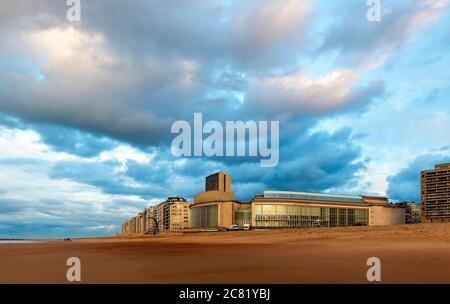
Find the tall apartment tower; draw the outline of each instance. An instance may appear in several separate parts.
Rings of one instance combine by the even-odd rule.
[[[441,164],[435,166],[435,169],[423,171],[421,173],[421,195],[420,199],[421,207],[421,223],[450,222],[450,164]]]
[[[205,191],[216,191],[227,192],[231,192],[231,176],[224,172],[221,171],[210,175],[206,177],[205,182]]]

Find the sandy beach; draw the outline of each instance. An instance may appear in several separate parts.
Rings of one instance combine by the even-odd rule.
[[[70,242],[56,241],[42,243],[0,244],[0,283],[66,283],[66,260],[70,257],[78,257],[82,264],[82,283],[366,283],[367,259],[374,256],[381,258],[382,283],[450,283],[450,224],[422,224],[376,227],[319,228],[315,229],[225,232],[219,233],[163,234],[156,236],[138,237],[132,236],[104,238],[76,239]]]

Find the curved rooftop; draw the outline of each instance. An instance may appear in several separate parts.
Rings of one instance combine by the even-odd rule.
[[[327,201],[350,202],[361,203],[365,201],[362,196],[345,195],[333,194],[320,193],[304,192],[282,191],[264,191],[263,194],[264,198],[282,198],[301,199],[316,200]]]

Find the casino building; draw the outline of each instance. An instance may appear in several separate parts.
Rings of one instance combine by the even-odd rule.
[[[234,199],[234,195],[231,191],[231,176],[223,172],[219,172],[214,174],[207,176],[205,182],[205,192],[200,193],[195,196],[193,205],[191,205],[191,227],[196,228],[226,228],[233,224],[236,224],[241,227],[246,223],[251,224],[251,204],[237,201]]]
[[[391,205],[386,197],[342,195],[315,193],[283,191],[266,191],[254,197],[251,202],[240,202],[234,199],[234,195],[231,191],[231,176],[222,171],[206,177],[205,191],[195,196],[194,202],[191,206],[191,228],[226,228],[233,224],[241,227],[245,224],[251,224],[253,228],[295,228],[365,226],[405,224],[405,209]]]

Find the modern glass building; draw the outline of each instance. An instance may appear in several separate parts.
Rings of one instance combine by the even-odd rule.
[[[369,223],[369,208],[352,208],[309,206],[305,206],[297,204],[281,204],[273,203],[271,204],[258,204],[255,209],[255,227],[266,228],[300,228],[323,227],[367,226]]]
[[[188,222],[190,228],[207,228],[216,229],[229,228],[232,224],[242,228],[249,223],[253,229],[266,228],[299,228],[359,226],[405,224],[405,209],[390,205],[386,197],[374,196],[361,196],[319,193],[284,191],[265,191],[261,194],[255,196],[251,202],[241,202],[234,199],[234,195],[231,191],[231,177],[223,171],[207,176],[205,183],[205,191],[195,195],[193,204],[188,203],[183,199],[175,197],[150,209],[153,215],[162,229],[171,230],[185,229]],[[122,232],[138,233],[141,226],[136,217],[122,225]]]
[[[261,195],[256,195],[252,202],[252,226],[255,228],[302,228],[325,227],[368,226],[370,222],[371,215],[370,210],[371,206],[384,207],[388,206],[388,200],[384,197],[341,195],[321,193],[298,192],[284,191],[266,191]],[[374,218],[376,214],[372,214]]]
[[[191,227],[218,227],[218,204],[216,203],[214,204],[208,204],[196,206],[191,207]]]
[[[250,224],[251,226],[252,218],[252,213],[251,204],[241,204],[238,206],[234,205],[233,208],[233,224],[238,226],[239,227],[244,227],[245,224]]]
[[[343,195],[338,194],[280,191],[264,191],[261,195],[256,195],[250,203],[245,203],[234,200],[234,194],[230,191],[224,191],[215,187],[207,187],[213,182],[207,182],[205,192],[200,193],[195,196],[194,203],[191,207],[191,228],[227,228],[231,225],[242,227],[246,224],[250,224],[254,228],[298,228],[358,226],[403,224],[405,220],[405,213],[403,208],[399,208],[389,205],[387,197]],[[219,175],[211,175],[207,178],[215,177]]]

